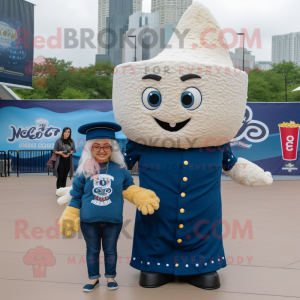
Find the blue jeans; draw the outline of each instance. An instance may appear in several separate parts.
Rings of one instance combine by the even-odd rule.
[[[118,239],[123,223],[119,223],[97,222],[91,223],[81,222],[81,229],[87,246],[86,257],[89,279],[95,279],[100,278],[99,267],[99,256],[101,248],[101,239],[104,253],[105,273],[106,278],[116,278],[117,252],[117,243]]]

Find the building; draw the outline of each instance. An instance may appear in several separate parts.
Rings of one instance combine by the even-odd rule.
[[[121,51],[118,51],[119,54],[113,54],[114,50],[110,49],[109,54],[107,50],[108,46],[108,32],[117,28],[127,30],[128,21],[128,17],[134,12],[142,10],[142,0],[123,0],[119,1],[111,0],[98,0],[98,53],[96,56],[96,62],[101,61],[111,61],[117,62],[122,60],[122,55],[119,60],[117,58]],[[120,37],[120,30],[115,31],[117,35],[117,39],[121,38]],[[117,24],[113,24],[113,20],[117,20]],[[118,40],[118,44],[123,43]],[[110,7],[112,8],[110,13]],[[108,18],[110,18],[108,22],[107,21]],[[114,47],[115,51],[117,49]]]
[[[186,10],[193,2],[192,0],[152,0],[152,5],[151,12],[154,13],[158,12],[160,17],[159,25],[170,24],[177,24]]]
[[[131,29],[136,29],[141,27],[147,25],[151,28],[154,28],[159,26],[159,14],[157,13],[144,13],[140,11],[138,11],[134,13],[129,17],[129,23],[128,28]]]
[[[268,71],[268,70],[272,69],[272,62],[270,61],[256,61],[255,64],[255,68],[257,68],[264,71]]]
[[[145,37],[148,36],[150,31],[150,27],[147,25],[135,29],[133,27],[130,32],[130,36],[128,36],[128,32],[124,36],[123,58],[123,63],[126,62],[139,61],[143,60],[148,59],[149,55],[148,53],[149,51],[149,47],[146,42],[147,38]],[[135,48],[136,45],[136,50]]]
[[[129,38],[127,33],[124,37],[124,45],[123,62],[139,61],[151,59],[158,55],[165,47],[168,43],[176,27],[176,24],[167,24],[158,26],[154,28],[149,25],[144,25],[141,27],[134,30],[130,35],[132,36],[136,36],[136,41],[134,37]],[[135,41],[136,43],[136,52],[135,49]]]
[[[98,0],[98,34],[100,34],[100,37],[104,45],[105,43],[106,45],[106,32],[105,34],[106,26],[106,19],[109,15],[109,0]],[[105,53],[105,48],[103,44],[98,42],[98,54],[100,54],[104,55]]]
[[[137,60],[137,61],[150,59],[158,55],[165,47],[168,43],[179,21],[186,10],[192,4],[193,0],[152,0],[152,13],[134,12],[129,18],[129,31],[124,38],[123,62],[127,62]],[[136,50],[132,43],[136,43]],[[136,38],[130,37],[127,35],[136,36]]]
[[[100,33],[105,32],[106,26],[106,18],[109,17],[109,0],[98,0],[98,33]],[[137,11],[142,11],[142,0],[133,0],[133,13]],[[105,47],[99,43],[98,44],[98,54],[105,54]],[[104,45],[106,42],[106,34],[101,34],[101,38]]]
[[[234,68],[238,68],[242,70],[243,70],[243,51],[245,51],[244,57],[245,61],[245,71],[249,72],[249,67],[251,70],[255,68],[255,56],[253,55],[251,55],[251,51],[249,51],[245,48],[246,49],[240,48],[236,48],[234,53],[230,51],[230,56],[233,63]]]
[[[149,53],[151,45],[151,38],[153,35],[151,33],[153,29],[159,26],[159,13],[152,13],[134,12],[129,18],[129,31],[124,36],[123,59],[122,61],[124,62],[144,60],[149,59],[150,55]],[[137,43],[137,48],[135,52],[135,43]]]
[[[110,61],[113,66],[115,66],[121,63],[123,58],[122,54],[123,42],[123,36],[128,29],[129,20],[129,16],[133,14],[133,0],[109,0],[109,14],[106,20],[106,26],[105,45],[101,42],[105,49],[105,54],[96,54],[96,62]]]
[[[143,0],[133,0],[133,13],[136,12],[140,11],[141,13],[142,9],[142,4]]]
[[[272,63],[275,64],[281,63],[283,60],[287,61],[291,61],[295,63],[299,66],[300,66],[300,32],[296,32],[298,33],[292,33],[281,35],[273,36],[272,39]]]

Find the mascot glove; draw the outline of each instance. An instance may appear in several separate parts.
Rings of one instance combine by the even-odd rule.
[[[79,232],[80,230],[80,223],[79,214],[80,210],[78,208],[70,207],[72,206],[67,206],[65,210],[58,223],[60,226],[60,231],[62,235],[66,235],[67,238],[70,238],[72,235],[72,231]]]
[[[57,199],[57,203],[61,206],[63,206],[69,204],[72,198],[71,194],[70,196],[70,192],[72,189],[72,185],[71,187],[63,188],[61,188],[56,191],[56,195],[60,197]]]
[[[227,175],[237,183],[243,185],[243,186],[254,187],[258,187],[269,186],[273,183],[273,179],[271,174],[270,172],[266,172],[261,168],[253,163],[243,158],[238,158],[238,161],[230,171],[225,171],[226,175]]]
[[[148,189],[143,188],[133,185],[123,192],[123,198],[127,199],[130,202],[136,205],[139,211],[141,211],[143,215],[151,214],[155,213],[153,212],[159,208],[159,204],[160,200],[154,192]]]
[[[72,188],[72,186],[70,187],[61,188],[57,189],[56,194],[56,196],[61,197],[67,194]]]

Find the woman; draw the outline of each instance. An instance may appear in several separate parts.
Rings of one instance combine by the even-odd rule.
[[[54,166],[53,175],[57,177],[57,181],[56,185],[58,189],[62,187],[66,187],[66,183],[68,174],[69,172],[70,180],[73,176],[74,170],[74,166],[72,154],[76,153],[75,144],[71,136],[71,128],[65,127],[60,138],[56,142],[54,146],[53,152],[57,154],[57,160]]]
[[[153,214],[155,210],[159,208],[159,200],[153,191],[145,189],[135,186],[132,178],[130,172],[126,169],[124,159],[119,146],[115,141],[115,132],[121,131],[121,126],[114,123],[106,122],[100,122],[81,126],[78,131],[82,134],[86,134],[86,142],[73,183],[70,193],[72,199],[62,216],[59,222],[62,234],[71,237],[73,231],[79,232],[80,226],[86,243],[86,260],[90,282],[82,288],[84,292],[91,292],[99,283],[100,274],[99,271],[99,259],[101,240],[103,245],[105,270],[105,276],[107,279],[107,288],[110,290],[118,289],[118,285],[114,279],[116,275],[117,253],[117,243],[123,222],[123,208],[124,198],[136,205],[143,214]]]

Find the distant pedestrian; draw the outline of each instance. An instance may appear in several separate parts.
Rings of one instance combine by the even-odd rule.
[[[56,142],[54,146],[53,152],[57,153],[57,159],[54,166],[53,175],[57,177],[57,181],[56,185],[57,189],[62,187],[66,187],[66,182],[69,173],[70,180],[73,176],[74,170],[74,164],[72,154],[76,153],[75,144],[71,136],[71,128],[65,127],[63,130],[62,135]]]

